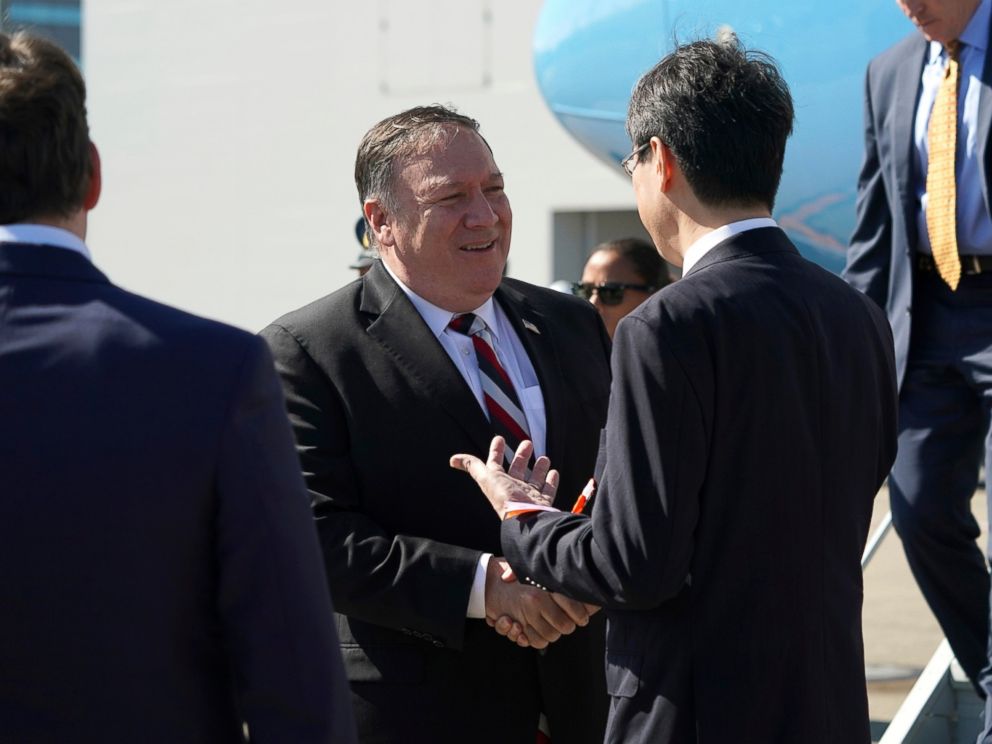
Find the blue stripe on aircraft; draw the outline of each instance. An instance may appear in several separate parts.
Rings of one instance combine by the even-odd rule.
[[[79,7],[70,7],[58,5],[38,4],[22,4],[14,2],[8,8],[8,19],[15,23],[56,26],[79,26],[81,22],[81,11]]]

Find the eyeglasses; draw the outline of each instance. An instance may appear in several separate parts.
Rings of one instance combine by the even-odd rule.
[[[629,289],[644,292],[649,294],[655,291],[656,287],[648,285],[613,282],[596,285],[589,283],[577,282],[572,284],[572,294],[590,301],[595,293],[603,305],[611,306],[621,304],[624,299],[625,291]]]
[[[626,172],[628,176],[632,177],[635,168],[639,161],[639,155],[650,146],[650,142],[643,144],[635,149],[621,161],[620,166]]]

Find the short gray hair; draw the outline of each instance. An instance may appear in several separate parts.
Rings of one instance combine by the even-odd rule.
[[[355,165],[355,180],[361,206],[369,199],[378,199],[387,205],[392,205],[392,183],[394,166],[396,162],[408,156],[425,152],[450,136],[452,128],[463,128],[479,134],[479,124],[476,120],[458,113],[452,108],[435,105],[414,107],[387,118],[374,125],[364,136],[358,148]]]

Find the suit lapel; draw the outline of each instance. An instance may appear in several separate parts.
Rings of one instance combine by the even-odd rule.
[[[929,44],[920,36],[912,54],[897,70],[894,82],[894,102],[891,115],[892,140],[894,152],[896,175],[907,235],[911,238],[910,245],[916,245],[916,230],[914,174],[916,159],[914,137],[916,109],[922,85],[921,79]]]
[[[495,294],[495,298],[512,324],[528,355],[537,375],[545,405],[546,435],[546,451],[552,463],[560,462],[563,455],[563,432],[559,423],[563,420],[561,413],[565,407],[563,371],[554,341],[554,334],[545,316],[534,308],[522,292],[504,282]]]
[[[103,283],[109,283],[108,278],[86,257],[75,251],[55,246],[7,242],[0,242],[0,274],[43,277],[76,281]]]
[[[704,254],[683,278],[689,277],[711,265],[738,258],[774,253],[786,253],[799,254],[798,250],[780,227],[761,227],[738,233],[726,238]]]
[[[984,200],[987,212],[992,216],[992,203],[990,203],[990,170],[988,160],[988,149],[990,134],[992,127],[992,50],[987,47],[985,53],[985,58],[981,78],[981,89],[979,97],[978,126],[978,160]],[[990,28],[988,39],[992,39],[992,28]]]
[[[445,411],[470,438],[480,454],[488,451],[492,433],[488,422],[471,390],[446,352],[406,295],[381,265],[378,261],[364,278],[360,310],[376,317],[367,328],[368,335],[385,349],[395,361],[413,389]]]

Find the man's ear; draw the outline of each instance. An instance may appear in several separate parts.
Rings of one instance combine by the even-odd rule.
[[[101,163],[99,153],[94,143],[89,142],[90,170],[90,176],[88,185],[83,200],[83,208],[87,211],[91,210],[98,204],[102,189],[102,174]]]
[[[367,199],[363,205],[363,213],[370,228],[376,239],[376,243],[381,247],[394,245],[394,237],[391,222],[389,215],[379,199]]]
[[[666,193],[671,190],[675,174],[678,170],[678,165],[674,155],[670,148],[657,137],[652,137],[651,142],[652,150],[654,157],[652,162],[657,171],[660,182],[661,192]]]

